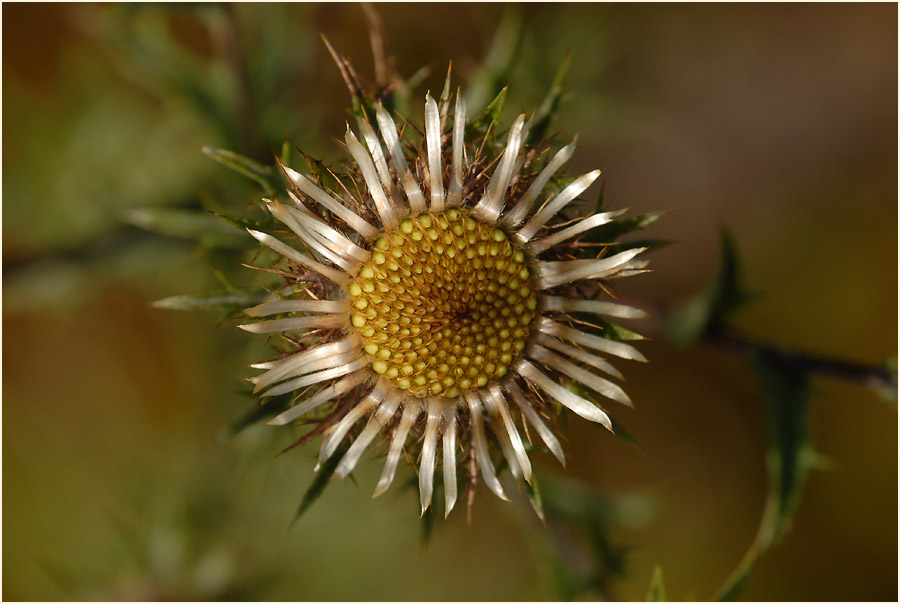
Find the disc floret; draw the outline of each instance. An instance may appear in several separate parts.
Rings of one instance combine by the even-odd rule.
[[[514,358],[524,350],[537,303],[525,257],[502,229],[480,222],[465,210],[452,209],[433,215],[425,214],[403,220],[397,229],[376,239],[370,259],[347,288],[353,303],[349,320],[361,337],[365,353],[372,359],[372,370],[390,379],[395,386],[414,397],[439,396],[452,399],[506,375]]]

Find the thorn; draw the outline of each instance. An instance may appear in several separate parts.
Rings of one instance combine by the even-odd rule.
[[[382,20],[370,2],[363,2],[361,6],[365,15],[373,56],[375,72],[375,83],[377,87],[383,89],[388,87],[395,82],[396,77],[388,43]]]
[[[359,102],[363,95],[362,87],[349,61],[336,51],[324,34],[320,35],[333,59],[335,61],[354,102],[355,103]]]

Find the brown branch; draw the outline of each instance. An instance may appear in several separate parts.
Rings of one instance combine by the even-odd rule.
[[[823,356],[756,341],[732,329],[723,328],[707,334],[706,340],[721,347],[739,352],[757,354],[769,360],[814,374],[852,382],[879,391],[890,389],[896,392],[898,387],[898,379],[896,374],[883,367],[878,367],[852,361]]]

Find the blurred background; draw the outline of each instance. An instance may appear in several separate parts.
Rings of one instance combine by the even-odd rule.
[[[523,497],[501,503],[480,484],[470,528],[460,508],[423,543],[416,494],[398,484],[384,497],[370,500],[381,464],[363,461],[352,480],[339,481],[291,528],[298,501],[312,480],[317,443],[272,459],[296,437],[291,429],[257,426],[220,445],[221,428],[254,406],[239,385],[266,351],[216,313],[153,309],[160,297],[222,290],[216,274],[251,284],[254,272],[240,268],[231,227],[197,245],[190,224],[168,228],[169,237],[142,230],[139,209],[215,207],[238,214],[250,208],[259,188],[204,156],[201,146],[226,147],[268,164],[285,139],[315,156],[338,161],[349,95],[318,33],[322,32],[371,81],[372,56],[363,12],[358,5],[106,5],[3,4],[3,598],[9,600],[131,599],[448,600],[644,599],[654,567],[661,566],[670,599],[710,599],[755,537],[765,497],[765,428],[754,379],[742,358],[703,346],[684,351],[667,344],[654,320],[633,327],[654,338],[640,347],[652,363],[621,367],[636,409],[614,408],[614,416],[639,442],[633,446],[584,421],[569,422],[566,472],[547,455],[535,455],[548,509],[548,529],[537,521]],[[658,313],[702,287],[718,267],[719,226],[729,226],[742,253],[744,281],[758,296],[735,316],[735,326],[768,341],[879,366],[897,352],[897,6],[892,4],[762,5],[378,4],[401,76],[429,67],[412,98],[440,90],[450,61],[456,84],[488,82],[482,63],[509,65],[508,115],[537,108],[567,50],[574,53],[556,128],[580,140],[571,173],[604,168],[606,206],[641,212],[676,209],[646,233],[674,243],[653,253],[653,272],[615,284],[622,299]],[[816,378],[809,430],[823,464],[811,473],[790,533],[759,562],[742,597],[755,600],[897,600],[897,408],[867,388]],[[492,38],[519,25],[521,36],[512,57],[490,52]]]

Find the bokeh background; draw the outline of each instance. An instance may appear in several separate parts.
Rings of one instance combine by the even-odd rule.
[[[654,337],[641,348],[653,363],[622,367],[636,410],[615,409],[615,416],[639,442],[635,447],[581,421],[569,423],[565,474],[546,456],[536,456],[538,476],[559,505],[592,506],[608,547],[603,556],[589,548],[577,526],[541,527],[522,498],[505,504],[480,487],[470,528],[461,509],[436,525],[423,546],[415,493],[396,486],[383,498],[369,499],[381,464],[364,461],[351,480],[333,483],[314,507],[289,529],[300,496],[312,480],[316,444],[272,460],[296,436],[288,429],[253,427],[221,446],[220,429],[254,404],[238,391],[263,350],[216,313],[155,310],[150,302],[168,296],[216,291],[216,269],[240,275],[227,251],[141,230],[129,210],[151,207],[198,208],[202,202],[240,214],[259,191],[202,154],[203,145],[229,148],[266,162],[286,139],[316,156],[338,161],[349,96],[318,35],[324,32],[365,78],[374,75],[364,16],[358,5],[57,5],[3,4],[3,598],[12,599],[542,600],[567,597],[566,576],[609,576],[602,593],[582,592],[580,597],[644,599],[654,566],[662,567],[670,598],[709,599],[738,562],[754,537],[765,495],[764,426],[753,377],[742,359],[712,348],[677,349],[666,342],[655,320],[634,327]],[[521,21],[522,40],[512,60],[508,114],[537,107],[567,50],[574,53],[556,129],[581,137],[572,172],[604,168],[606,204],[636,212],[676,209],[646,234],[674,242],[653,254],[654,272],[616,284],[621,298],[658,313],[702,287],[717,268],[719,226],[729,226],[742,253],[744,280],[759,295],[735,317],[735,325],[765,340],[877,365],[897,351],[897,6],[892,4],[762,5],[378,4],[401,75],[432,67],[413,97],[440,89],[449,61],[457,83],[474,82],[500,23]],[[743,597],[766,600],[897,600],[897,409],[869,389],[817,378],[811,425],[814,446],[826,463],[811,474],[790,534],[756,566]]]

